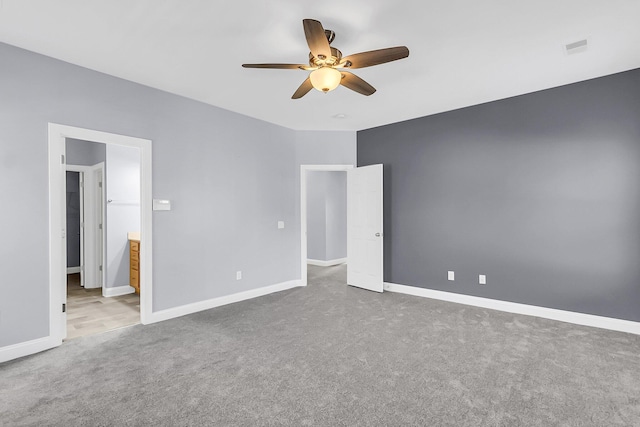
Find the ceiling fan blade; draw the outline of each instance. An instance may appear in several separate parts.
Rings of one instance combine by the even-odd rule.
[[[304,96],[305,95],[313,88],[310,78],[307,78],[300,86],[295,92],[292,96],[292,99],[298,99]]]
[[[303,19],[303,25],[306,39],[311,52],[314,56],[320,59],[329,58],[332,56],[331,49],[324,29],[322,25],[319,21],[311,19]]]
[[[376,92],[376,89],[364,80],[357,76],[351,73],[344,71],[341,72],[342,78],[340,84],[354,91],[364,95],[368,96]]]
[[[246,68],[250,68],[273,69],[301,69],[301,67],[307,67],[307,65],[301,64],[293,64],[271,63],[267,63],[265,64],[242,64],[242,67]]]
[[[345,66],[352,69],[361,68],[377,65],[405,58],[409,56],[409,49],[405,46],[399,46],[397,47],[387,48],[359,53],[347,56],[342,59],[341,63],[345,63]]]

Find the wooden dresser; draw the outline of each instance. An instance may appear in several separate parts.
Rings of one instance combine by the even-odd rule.
[[[140,266],[140,258],[139,254],[140,246],[140,241],[139,236],[137,239],[129,237],[130,251],[130,286],[134,288],[136,293],[139,294],[140,292]]]

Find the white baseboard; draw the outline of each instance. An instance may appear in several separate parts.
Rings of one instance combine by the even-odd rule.
[[[46,337],[11,345],[0,348],[0,363],[37,353],[60,345],[61,341],[48,336]]]
[[[73,274],[80,273],[81,271],[81,267],[79,266],[75,267],[67,267],[67,274]]]
[[[103,297],[112,297],[124,295],[134,293],[135,289],[132,287],[128,285],[123,285],[125,286],[111,287],[112,288],[107,287],[103,287],[103,291],[102,293]]]
[[[466,295],[428,289],[385,282],[383,290],[388,291],[446,301],[507,312],[512,313],[533,316],[576,324],[640,335],[640,322],[631,321],[594,315],[549,308]]]
[[[328,261],[321,260],[307,259],[307,264],[317,266],[325,267],[337,265],[342,264],[347,262],[347,258],[339,258],[341,259],[326,260]]]
[[[301,286],[301,280],[290,281],[229,295],[198,302],[151,313],[149,319],[145,319],[145,324],[153,323],[170,319],[217,307],[254,298],[285,290]]]

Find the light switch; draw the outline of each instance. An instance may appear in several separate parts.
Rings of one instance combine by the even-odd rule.
[[[170,200],[154,199],[153,200],[153,210],[156,211],[167,211],[171,210],[171,204]]]
[[[284,221],[278,221],[278,229],[284,229]]]
[[[486,275],[479,275],[479,284],[484,285],[486,285]]]
[[[454,271],[448,271],[448,280],[450,281],[454,281],[455,279],[455,275]]]

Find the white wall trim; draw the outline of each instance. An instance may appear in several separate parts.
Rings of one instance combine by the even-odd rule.
[[[207,300],[155,312],[152,313],[148,323],[152,323],[166,320],[221,306],[246,300],[301,286],[300,280],[293,280],[273,285],[263,287]]]
[[[102,286],[102,297],[112,297],[130,294],[135,292],[134,288],[128,285],[113,287],[108,287]]]
[[[58,346],[60,342],[52,337],[50,336],[7,346],[0,348],[0,363],[33,354]]]
[[[76,274],[81,272],[81,267],[79,266],[75,266],[77,267],[67,267],[66,271],[68,275],[69,274]]]
[[[347,171],[353,169],[354,165],[328,165],[301,165],[300,168],[301,173],[300,188],[300,204],[301,246],[300,266],[301,282],[301,286],[307,286],[307,276],[306,272],[307,266],[307,175],[306,171]]]
[[[333,266],[346,263],[348,258],[344,258],[329,260],[323,260],[307,259],[307,264],[312,265],[324,267]]]
[[[594,315],[511,302],[453,293],[385,282],[383,288],[387,291],[434,299],[518,314],[533,316],[575,324],[635,334],[640,335],[640,322],[631,321]]]

